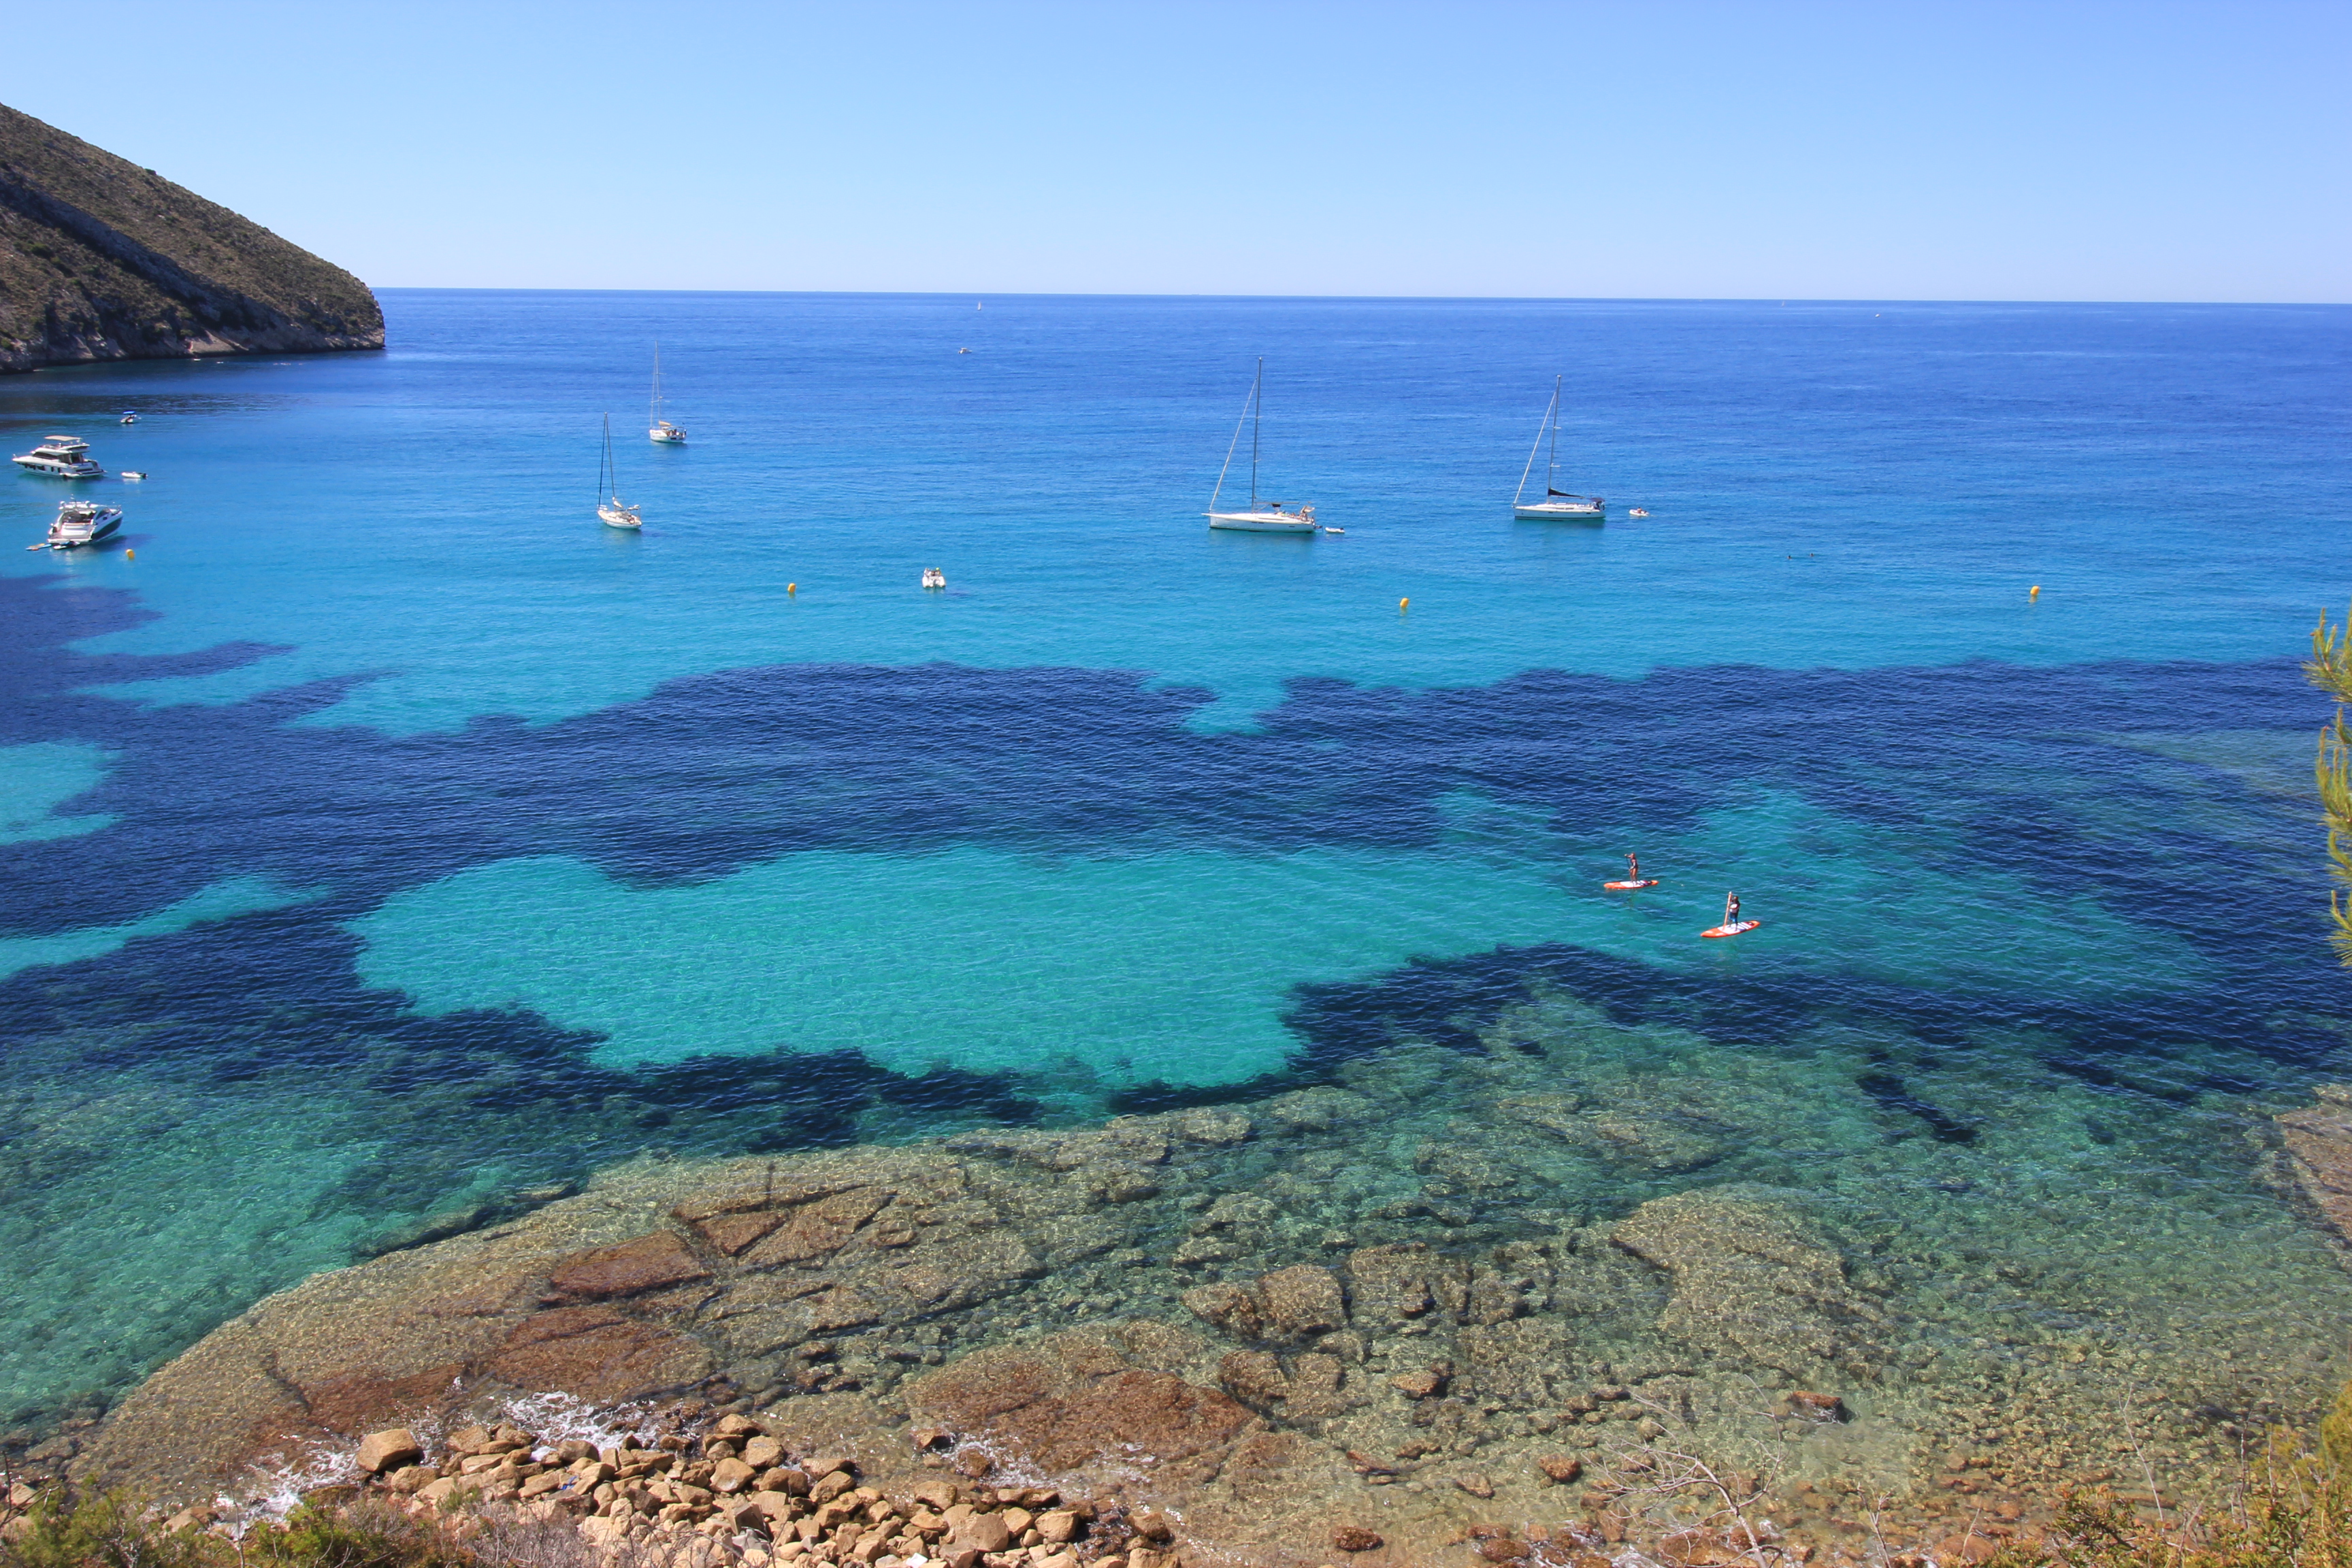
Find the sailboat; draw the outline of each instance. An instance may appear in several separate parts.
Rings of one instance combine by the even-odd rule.
[[[685,444],[687,437],[685,430],[662,417],[663,404],[658,342],[656,339],[655,348],[652,386],[649,438],[656,443],[669,444]]]
[[[1512,504],[1515,519],[1605,521],[1605,502],[1603,498],[1562,491],[1555,488],[1559,405],[1564,376],[1556,376],[1555,390]],[[1531,503],[1524,499],[1535,456],[1546,450],[1549,442],[1547,478],[1544,499]]]
[[[603,451],[597,490],[597,514],[603,522],[611,527],[634,530],[643,527],[637,509],[622,500],[617,494],[617,473],[613,452],[609,413],[604,416]]]
[[[1263,360],[1260,356],[1250,395],[1234,437],[1207,513],[1211,529],[1312,535],[1318,531],[1312,504],[1303,505],[1295,511],[1286,511],[1281,502],[1261,502],[1257,494],[1257,473],[1260,449],[1259,426],[1262,402]],[[1219,511],[1216,505],[1237,448],[1239,437],[1245,425],[1253,436],[1250,503],[1247,511]]]

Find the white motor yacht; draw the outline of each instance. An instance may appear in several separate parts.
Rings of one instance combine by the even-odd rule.
[[[921,579],[921,586],[926,589],[943,589],[948,585],[943,571],[935,567],[924,569]]]
[[[47,533],[47,547],[52,550],[68,550],[94,544],[117,532],[123,518],[121,509],[88,500],[69,500],[63,502]]]
[[[79,479],[103,477],[105,470],[95,462],[87,458],[88,444],[71,436],[53,435],[43,438],[31,452],[14,456],[12,461],[32,471],[61,478]]]
[[[1211,529],[1307,535],[1318,532],[1313,507],[1310,503],[1287,511],[1280,501],[1260,501],[1257,493],[1259,454],[1259,425],[1262,407],[1263,359],[1259,359],[1252,390],[1236,429],[1207,513]],[[1245,424],[1253,435],[1250,504],[1245,510],[1222,511],[1217,509],[1223,485],[1237,449],[1239,434]]]

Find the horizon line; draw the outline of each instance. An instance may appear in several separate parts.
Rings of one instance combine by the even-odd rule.
[[[2352,308],[2352,300],[2263,300],[2154,299],[1936,298],[1822,296],[1571,296],[1252,293],[1022,290],[730,289],[362,284],[373,292],[584,295],[701,295],[743,297],[1054,300],[1100,300],[1518,304],[1847,306],[2168,307],[2300,310]]]

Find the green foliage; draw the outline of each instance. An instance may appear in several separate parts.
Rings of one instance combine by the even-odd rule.
[[[256,1528],[240,1542],[195,1529],[167,1533],[152,1512],[121,1492],[76,1495],[61,1489],[44,1497],[29,1513],[30,1530],[0,1544],[0,1568],[496,1568],[431,1525],[377,1506],[361,1504],[335,1510],[303,1506],[278,1528]]]
[[[2342,963],[2352,966],[2352,917],[2342,896],[2342,887],[2352,887],[2352,728],[2347,728],[2344,704],[2352,701],[2352,611],[2345,626],[2332,627],[2325,612],[2312,636],[2312,658],[2303,666],[2306,680],[2337,699],[2337,712],[2320,731],[2315,770],[2326,825],[2331,879],[2342,886],[2330,891],[2331,944]]]
[[[112,1492],[82,1498],[58,1491],[44,1496],[29,1512],[30,1531],[0,1546],[0,1563],[10,1568],[205,1568],[211,1555],[204,1539],[192,1534],[164,1535],[125,1494]]]

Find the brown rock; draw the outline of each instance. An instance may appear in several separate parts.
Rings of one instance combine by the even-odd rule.
[[[1298,1265],[1268,1273],[1258,1281],[1258,1293],[1265,1305],[1265,1315],[1281,1332],[1293,1337],[1305,1337],[1347,1326],[1345,1298],[1338,1278],[1329,1269],[1312,1265]]]
[[[2352,1239],[2352,1085],[2324,1085],[2315,1091],[2320,1103],[2312,1108],[2284,1113],[2276,1119],[2300,1184],[2326,1218],[2347,1239]]]
[[[854,1479],[844,1469],[836,1468],[824,1475],[812,1485],[808,1495],[811,1505],[820,1507],[854,1489],[856,1485]]]
[[[1841,1395],[1803,1391],[1792,1391],[1785,1396],[1792,1412],[1818,1421],[1845,1421],[1849,1416]]]
[[[1036,1516],[1035,1526],[1044,1542],[1054,1544],[1066,1544],[1077,1535],[1079,1521],[1076,1512],[1069,1509],[1055,1509]]]
[[[1130,1515],[1129,1525],[1139,1538],[1155,1542],[1165,1542],[1172,1539],[1174,1532],[1173,1523],[1166,1515],[1155,1510],[1146,1509]]]
[[[1538,1469],[1554,1484],[1570,1484],[1580,1479],[1582,1473],[1581,1462],[1577,1457],[1563,1455],[1548,1455],[1537,1460]]]
[[[740,1457],[745,1464],[756,1470],[764,1471],[781,1465],[785,1456],[784,1447],[774,1438],[763,1435],[750,1436],[745,1442]]]
[[[573,1301],[603,1300],[631,1296],[667,1287],[711,1278],[710,1272],[676,1234],[663,1229],[614,1247],[589,1249],[564,1259],[551,1274],[550,1288],[556,1296]]]
[[[1266,1316],[1265,1304],[1255,1283],[1222,1281],[1199,1286],[1183,1292],[1180,1300],[1195,1316],[1226,1332],[1241,1338],[1256,1338],[1263,1331]]]
[[[683,1335],[636,1322],[604,1307],[573,1307],[538,1312],[517,1325],[503,1347],[487,1362],[487,1370],[507,1383],[536,1392],[563,1392],[596,1404],[618,1403],[676,1391],[707,1379],[715,1366],[708,1348]]]
[[[1442,1393],[1448,1380],[1435,1371],[1424,1371],[1404,1374],[1390,1379],[1391,1385],[1405,1394],[1407,1397],[1418,1400],[1431,1397]]]
[[[1530,1555],[1531,1548],[1526,1543],[1507,1535],[1491,1536],[1478,1543],[1477,1555],[1488,1563],[1499,1563],[1516,1562]]]
[[[1013,1535],[1003,1515],[993,1513],[973,1514],[957,1526],[956,1536],[958,1544],[973,1548],[983,1553],[1003,1552],[1011,1543]]]
[[[1288,1381],[1276,1356],[1265,1352],[1237,1351],[1226,1354],[1219,1363],[1219,1383],[1226,1391],[1245,1403],[1263,1408],[1286,1399],[1289,1393]]]
[[[1484,1500],[1493,1498],[1495,1489],[1490,1479],[1484,1473],[1469,1472],[1454,1477],[1454,1484],[1461,1490],[1472,1496]]]
[[[1076,1333],[1057,1336],[1040,1347],[1000,1347],[975,1352],[907,1386],[906,1396],[910,1414],[963,1433],[987,1436],[1004,1451],[1022,1455],[1049,1473],[1069,1471],[1099,1458],[1167,1466],[1228,1445],[1251,1420],[1249,1410],[1223,1394],[1197,1387],[1172,1374],[1129,1367],[1104,1341]]]
[[[751,1486],[759,1474],[752,1467],[740,1459],[730,1458],[720,1460],[713,1467],[710,1484],[712,1489],[721,1494],[730,1494],[743,1490]]]
[[[839,1250],[895,1195],[888,1188],[857,1187],[791,1208],[742,1258],[747,1266],[764,1268],[824,1258]]]
[[[1333,1547],[1339,1552],[1354,1553],[1377,1550],[1383,1544],[1383,1537],[1368,1528],[1355,1525],[1342,1525],[1334,1528],[1331,1538]]]
[[[355,1458],[356,1466],[363,1474],[374,1475],[415,1463],[423,1458],[423,1448],[414,1434],[406,1428],[392,1428],[373,1433],[362,1441]]]

